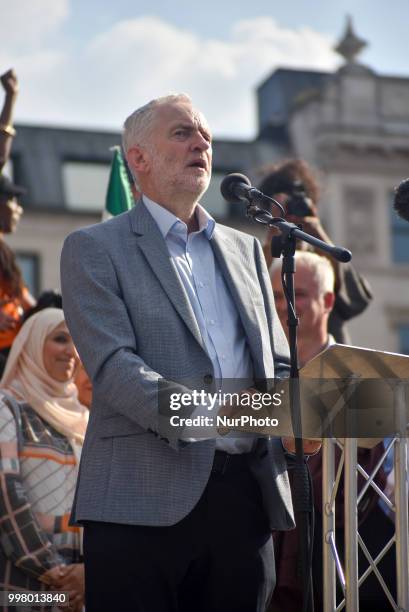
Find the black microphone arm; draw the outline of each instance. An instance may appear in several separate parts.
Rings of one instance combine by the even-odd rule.
[[[352,260],[352,253],[347,249],[329,244],[301,230],[298,226],[281,218],[271,217],[267,224],[276,227],[280,230],[283,236],[287,236],[290,234],[296,238],[308,243],[326,252],[339,262],[346,263]]]
[[[271,206],[274,205],[280,208],[283,215],[285,214],[284,210],[280,203],[251,186],[250,180],[244,175],[237,173],[233,173],[226,176],[222,181],[220,188],[222,196],[229,202],[235,203],[239,200],[247,203],[247,216],[252,218],[257,222],[278,228],[284,238],[293,237],[306,242],[326,252],[338,261],[345,263],[352,259],[352,255],[350,251],[342,247],[331,245],[301,230],[297,225],[287,222],[283,217],[274,217],[271,213]]]

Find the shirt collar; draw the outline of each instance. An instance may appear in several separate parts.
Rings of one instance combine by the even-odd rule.
[[[187,225],[171,212],[162,206],[158,204],[143,194],[142,198],[144,204],[157,224],[162,235],[165,239],[172,230],[179,235],[182,233],[187,236]],[[204,232],[208,240],[210,240],[213,234],[215,227],[215,221],[211,215],[199,204],[196,204],[196,215],[199,225],[199,229],[196,233]]]

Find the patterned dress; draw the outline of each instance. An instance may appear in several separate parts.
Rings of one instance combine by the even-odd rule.
[[[22,590],[43,591],[48,588],[37,578],[49,569],[59,564],[79,563],[80,551],[80,529],[68,525],[77,475],[76,461],[69,440],[44,421],[28,404],[11,400],[0,391],[0,590]],[[40,607],[19,608],[19,610],[52,610]],[[0,607],[0,609],[13,611],[17,608]]]

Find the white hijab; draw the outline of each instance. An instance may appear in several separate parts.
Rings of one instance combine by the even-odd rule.
[[[76,456],[78,457],[78,445],[82,445],[88,421],[88,409],[79,402],[77,389],[72,379],[66,382],[60,382],[51,377],[45,369],[43,358],[43,349],[46,338],[52,331],[64,321],[64,315],[62,310],[54,308],[46,308],[29,318],[23,325],[16,337],[11,348],[3,375],[0,381],[0,387],[10,392],[15,397],[28,403],[38,414],[42,418],[58,431],[69,439],[72,445]]]

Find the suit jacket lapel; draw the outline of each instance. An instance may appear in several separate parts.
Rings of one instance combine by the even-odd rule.
[[[263,345],[260,330],[261,321],[259,315],[259,307],[256,307],[253,296],[247,280],[254,282],[254,273],[248,269],[248,265],[244,258],[240,257],[240,250],[232,243],[228,237],[224,236],[221,229],[216,226],[211,242],[213,250],[223,274],[225,280],[237,307],[247,338],[250,350],[252,354],[254,365],[261,362],[262,364]]]
[[[133,232],[136,234],[137,243],[144,254],[148,263],[174,307],[181,317],[186,325],[202,348],[205,349],[198,324],[187,294],[174,264],[170,256],[164,239],[156,223],[140,199],[130,214],[130,219]]]

